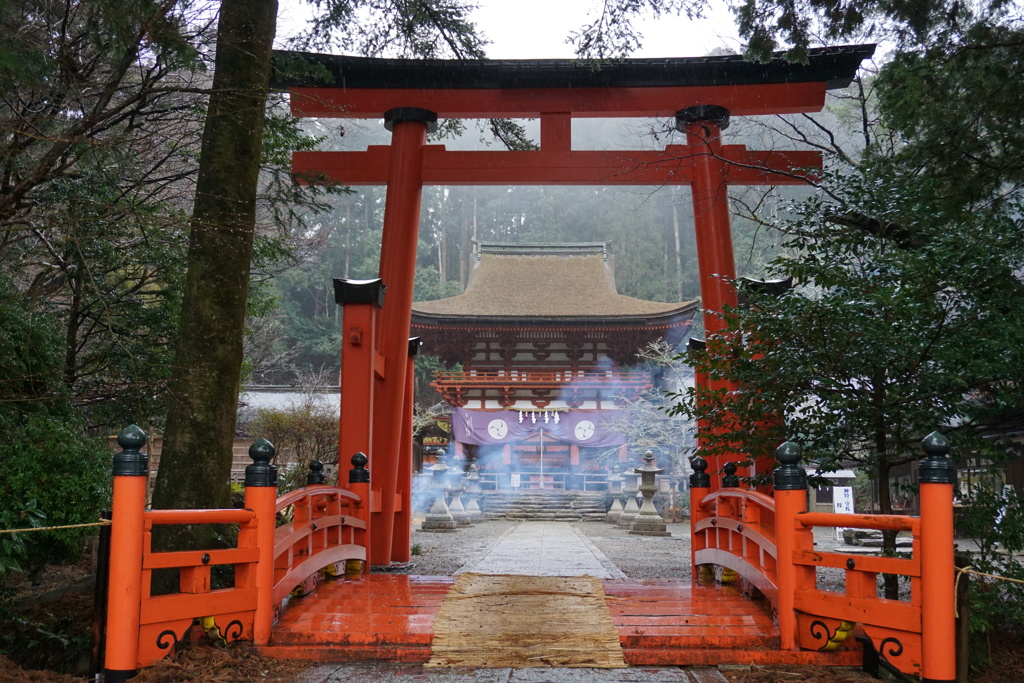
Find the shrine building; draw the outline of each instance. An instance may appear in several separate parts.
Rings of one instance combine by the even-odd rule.
[[[617,293],[612,260],[607,243],[508,244],[480,241],[476,247],[465,293],[445,299],[414,303],[412,313],[412,333],[421,337],[425,354],[438,356],[448,366],[462,365],[460,370],[438,372],[432,384],[452,408],[450,449],[457,459],[474,459],[488,488],[599,488],[604,484],[608,459],[626,460],[626,441],[619,428],[623,403],[635,400],[653,384],[648,371],[631,368],[639,363],[635,353],[659,338],[674,347],[686,336],[698,307],[697,302],[665,303],[640,300]]]

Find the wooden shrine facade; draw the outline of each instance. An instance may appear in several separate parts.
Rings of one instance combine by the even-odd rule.
[[[440,356],[448,365],[460,364],[461,370],[437,372],[432,384],[453,409],[452,449],[457,457],[475,461],[496,488],[530,486],[578,489],[603,482],[610,454],[626,459],[626,445],[616,421],[618,410],[652,387],[650,373],[639,367],[638,351],[658,338],[676,346],[689,331],[698,303],[660,303],[631,298],[616,292],[612,258],[606,243],[510,244],[483,242],[477,244],[465,293],[451,298],[414,304],[411,330],[423,340],[423,352]]]
[[[357,450],[368,454],[374,475],[373,510],[367,531],[371,562],[408,561],[411,452],[410,325],[422,189],[424,185],[602,185],[607,184],[688,185],[692,192],[705,329],[711,334],[722,325],[716,313],[736,303],[734,258],[729,220],[728,186],[738,184],[801,184],[822,165],[819,152],[751,149],[723,143],[722,132],[734,116],[815,112],[823,108],[827,89],[847,86],[875,46],[868,45],[810,49],[806,64],[790,63],[779,57],[764,63],[747,62],[740,56],[622,60],[599,66],[573,60],[413,60],[364,58],[285,51],[276,52],[272,85],[289,91],[293,115],[306,117],[382,119],[391,136],[391,144],[354,151],[294,152],[292,169],[301,182],[335,182],[351,185],[387,185],[378,287],[339,287],[338,303],[343,305],[341,461]],[[585,151],[572,149],[572,119],[585,118],[657,117],[674,118],[687,143],[658,150]],[[540,147],[532,151],[457,151],[426,143],[439,118],[510,118],[540,118]],[[706,430],[700,438],[716,438]]]
[[[465,293],[451,298],[414,304],[411,329],[424,340],[423,353],[439,356],[447,365],[461,364],[462,370],[439,372],[432,383],[451,406],[491,410],[598,409],[624,400],[635,401],[651,384],[648,373],[629,369],[639,363],[635,353],[658,338],[676,346],[689,330],[697,302],[663,303],[640,300],[617,294],[608,243],[510,244],[484,242],[475,245],[475,255]]]

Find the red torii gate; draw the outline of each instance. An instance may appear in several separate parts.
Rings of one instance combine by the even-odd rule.
[[[804,184],[808,171],[821,168],[821,154],[807,151],[751,151],[740,145],[722,145],[721,134],[732,116],[816,112],[823,108],[826,90],[848,86],[861,62],[873,54],[874,45],[811,49],[807,65],[776,59],[759,65],[736,56],[618,61],[598,66],[572,60],[409,60],[364,58],[282,51],[275,52],[275,86],[290,89],[292,114],[300,117],[381,118],[392,133],[391,146],[373,146],[358,152],[294,152],[293,169],[300,181],[387,186],[379,278],[387,288],[387,306],[379,284],[340,300],[358,304],[344,315],[340,462],[358,450],[369,454],[375,498],[368,545],[372,564],[409,560],[409,529],[395,533],[395,517],[408,518],[410,460],[407,438],[409,333],[422,187],[426,185],[690,185],[692,189],[701,291],[708,335],[723,326],[717,313],[736,304],[735,269],[727,197],[728,185]],[[572,118],[673,117],[688,141],[659,151],[584,151],[571,149]],[[535,151],[449,151],[442,145],[426,145],[426,136],[440,118],[510,118],[540,118],[540,149]]]

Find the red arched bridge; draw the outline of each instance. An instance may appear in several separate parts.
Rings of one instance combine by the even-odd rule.
[[[798,448],[788,442],[778,449],[772,495],[733,486],[712,491],[706,463],[697,457],[691,481],[692,582],[610,580],[603,582],[626,661],[635,665],[700,665],[730,663],[856,665],[880,659],[897,670],[933,681],[955,681],[954,586],[952,492],[955,477],[944,438],[935,433],[925,438],[920,470],[921,516],[828,514],[807,512],[807,483]],[[122,681],[167,655],[198,626],[221,641],[250,640],[267,656],[325,661],[383,660],[424,661],[430,658],[433,620],[451,579],[368,574],[366,520],[375,508],[365,456],[357,454],[344,486],[326,485],[320,472],[313,471],[305,488],[277,497],[273,446],[261,439],[249,450],[254,462],[246,470],[244,508],[215,510],[146,510],[145,434],[134,426],[117,437],[122,451],[116,455],[105,660],[106,681]],[[914,539],[909,557],[880,557],[816,550],[813,531],[816,526],[905,531]],[[174,524],[238,525],[236,547],[159,552],[151,549],[153,527]],[[910,594],[896,601],[879,596],[878,574],[893,574],[909,579]],[[845,571],[844,592],[818,589],[817,572],[826,567]],[[178,569],[177,592],[152,594],[154,570]],[[232,586],[216,587],[212,580],[214,567],[234,567]]]

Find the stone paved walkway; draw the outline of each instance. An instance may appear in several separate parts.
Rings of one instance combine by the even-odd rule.
[[[504,535],[480,557],[471,559],[460,571],[490,574],[510,574],[534,576],[575,576],[588,575],[602,579],[622,579],[627,577],[588,539],[579,533],[567,522],[523,522]]]
[[[295,679],[294,683],[556,683],[725,683],[726,679],[717,669],[704,667],[633,667],[626,669],[535,668],[523,669],[429,669],[419,665],[376,663],[360,663],[357,664],[321,666],[314,667]]]

